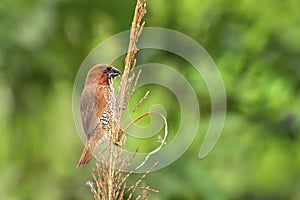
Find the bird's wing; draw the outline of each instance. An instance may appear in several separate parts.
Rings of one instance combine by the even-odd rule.
[[[91,84],[87,86],[83,90],[80,101],[81,118],[83,125],[84,131],[88,139],[91,137],[100,124],[99,118],[101,117],[108,103],[109,96],[109,92],[104,88],[95,84]]]

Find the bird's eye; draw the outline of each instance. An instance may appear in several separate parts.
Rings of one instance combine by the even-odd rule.
[[[104,67],[103,69],[102,67],[102,72],[108,72],[108,68]]]

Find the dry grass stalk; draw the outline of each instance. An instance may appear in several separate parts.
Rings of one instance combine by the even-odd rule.
[[[132,72],[136,64],[135,56],[138,50],[137,47],[137,43],[145,23],[141,23],[143,18],[146,13],[146,5],[145,0],[137,0],[137,4],[136,4],[134,16],[131,27],[129,45],[127,55],[125,59],[125,66],[122,77],[121,82],[119,89],[119,99],[118,104],[119,102],[118,114],[119,112],[118,120],[120,123],[120,119],[123,108],[127,106],[128,105],[124,105],[125,102],[129,94],[130,94],[128,86],[129,79],[128,79],[130,71]]]
[[[137,189],[139,189],[140,194],[137,194],[137,197],[134,199],[144,199],[152,192],[158,192],[158,190],[153,189],[148,186],[144,187],[139,187],[139,186],[145,178],[152,170],[157,164],[156,163],[145,173],[136,181],[131,185],[127,185],[128,180],[132,177],[133,171],[126,173],[122,171],[131,165],[132,160],[133,162],[134,157],[129,158],[125,156],[124,152],[119,148],[114,145],[108,140],[106,144],[107,146],[99,155],[98,159],[96,161],[96,168],[93,173],[93,177],[94,183],[89,182],[87,183],[90,189],[93,194],[95,200],[121,200],[125,199],[129,200],[133,199]]]

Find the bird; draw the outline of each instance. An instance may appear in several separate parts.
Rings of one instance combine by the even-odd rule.
[[[85,85],[81,95],[80,102],[80,107],[81,119],[85,135],[86,135],[87,139],[85,146],[76,167],[79,167],[89,162],[92,158],[93,153],[98,143],[104,138],[109,138],[112,132],[111,130],[115,115],[115,98],[112,85],[114,78],[121,75],[121,72],[116,68],[110,65],[106,64],[97,64],[88,71],[87,76],[85,81]],[[117,143],[117,140],[112,142]]]

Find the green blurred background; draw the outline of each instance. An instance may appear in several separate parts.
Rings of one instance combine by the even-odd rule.
[[[145,26],[155,26],[168,28],[183,32],[202,44],[217,64],[222,75],[227,93],[228,107],[225,126],[219,141],[211,154],[203,160],[199,160],[197,155],[203,136],[198,136],[193,144],[183,156],[169,167],[150,174],[146,183],[161,192],[151,195],[150,199],[196,199],[291,199],[296,200],[300,199],[300,117],[300,1],[256,0],[233,1],[227,0],[149,0]],[[72,116],[72,88],[78,68],[89,52],[101,41],[130,27],[135,1],[131,0],[97,0],[92,1],[76,0],[56,0],[52,1],[40,0],[1,0],[0,6],[0,199],[12,200],[25,199],[93,199],[85,183],[90,180],[93,164],[77,169],[75,164],[84,146],[77,135]],[[199,92],[201,112],[200,132],[204,134],[210,118],[210,100],[207,92]],[[153,62],[175,65],[181,61],[163,54],[153,57]],[[193,78],[193,70],[189,67],[181,67],[182,72],[197,84],[197,78]],[[177,110],[174,109],[168,119],[174,123]],[[206,90],[204,86],[201,91]]]

